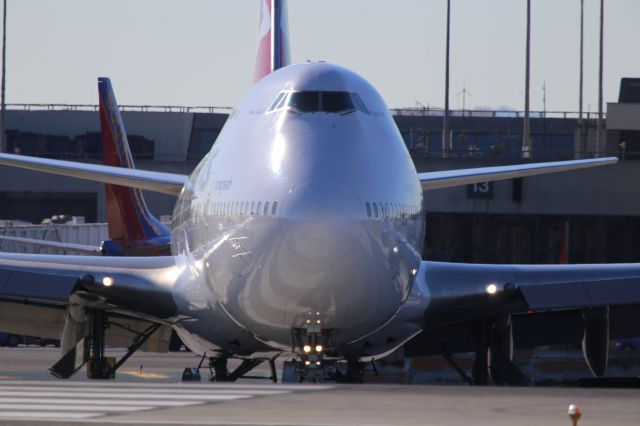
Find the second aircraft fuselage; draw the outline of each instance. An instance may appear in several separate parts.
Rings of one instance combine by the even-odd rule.
[[[205,341],[228,350],[244,345],[238,352],[265,349],[291,349],[292,329],[301,328],[310,320],[333,333],[335,349],[366,337],[390,322],[407,299],[420,264],[424,232],[421,188],[412,160],[382,98],[369,83],[351,71],[326,63],[308,63],[286,67],[271,74],[253,86],[229,119],[211,151],[196,168],[175,205],[172,250],[192,276],[179,289],[182,314],[200,318],[197,327],[185,319],[181,326],[200,337],[199,344]],[[211,330],[221,328],[227,323],[226,336],[213,341],[207,336]],[[238,330],[239,336],[253,336],[257,345],[244,344],[229,328]],[[204,316],[211,315],[221,321],[210,320],[210,331]]]

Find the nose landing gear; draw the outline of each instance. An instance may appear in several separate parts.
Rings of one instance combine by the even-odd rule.
[[[330,366],[325,365],[324,356],[328,348],[332,348],[333,344],[333,331],[328,329],[321,329],[322,322],[318,315],[314,316],[309,312],[309,317],[305,321],[305,326],[302,328],[294,328],[292,331],[292,351],[300,356],[300,360],[294,361],[293,366],[294,371],[299,381],[310,381],[314,382],[323,381],[327,374],[331,372]]]

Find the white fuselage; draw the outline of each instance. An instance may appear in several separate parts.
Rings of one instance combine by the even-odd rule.
[[[252,88],[229,119],[211,151],[196,168],[175,206],[172,253],[183,259],[191,277],[176,289],[182,315],[200,318],[198,326],[186,319],[181,326],[200,337],[191,346],[206,346],[203,341],[232,352],[238,342],[244,351],[291,348],[291,330],[303,327],[307,319],[320,320],[322,329],[333,332],[336,351],[368,336],[390,323],[411,294],[413,281],[420,264],[424,232],[421,187],[412,160],[384,102],[372,86],[351,71],[326,63],[309,63],[285,67],[265,77]],[[294,99],[320,97],[320,107],[296,106],[291,94],[303,92]],[[358,103],[351,108],[331,105],[332,100],[346,97]],[[238,336],[253,337],[257,345],[239,342]],[[209,314],[219,319],[203,327],[202,320]]]

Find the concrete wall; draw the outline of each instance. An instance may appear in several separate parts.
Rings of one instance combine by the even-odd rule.
[[[640,130],[640,103],[607,103],[607,130]]]

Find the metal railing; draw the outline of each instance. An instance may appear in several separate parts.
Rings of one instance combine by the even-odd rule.
[[[453,117],[504,118],[524,118],[525,111],[503,110],[450,110],[449,115]],[[425,107],[423,108],[396,108],[390,109],[391,114],[395,116],[415,116],[440,117],[444,116],[444,108]],[[531,119],[544,118],[579,119],[579,113],[571,111],[531,111],[529,115]],[[593,120],[597,119],[597,112],[583,112],[583,120]],[[602,117],[607,117],[604,113]]]
[[[150,105],[120,105],[120,111],[143,112],[203,113],[216,113],[229,114],[233,111],[233,107],[203,106]],[[7,110],[28,111],[87,111],[94,112],[98,111],[98,105],[90,104],[65,104],[43,103],[10,103],[6,105]],[[481,109],[471,110],[455,110],[450,110],[450,117],[508,118],[524,118],[524,112],[512,110],[485,110]],[[401,108],[393,108],[389,110],[392,115],[401,116],[444,116],[444,109],[435,107],[422,107],[418,108],[406,107]],[[550,118],[579,119],[579,113],[572,111],[531,111],[530,118]],[[583,112],[583,119],[590,120],[598,118],[596,112]]]
[[[234,108],[230,107],[198,106],[154,105],[119,105],[120,111],[135,112],[161,112],[184,113],[217,113],[230,114]],[[79,111],[98,112],[99,105],[87,104],[56,104],[34,103],[11,103],[6,105],[7,110],[28,111]]]
[[[617,157],[621,160],[636,160],[640,159],[640,152],[632,151],[627,151],[623,153],[618,151],[603,151],[599,152],[583,151],[557,151],[549,150],[545,152],[540,152],[534,151],[529,159],[523,159],[521,153],[516,151],[498,152],[488,149],[477,149],[472,151],[461,149],[454,149],[443,156],[442,150],[436,150],[428,151],[424,149],[416,148],[408,148],[410,155],[414,160],[427,159],[448,159],[478,161],[485,161],[501,163],[509,163],[513,162],[520,163],[524,163],[546,161],[560,161],[584,159],[610,157]]]

